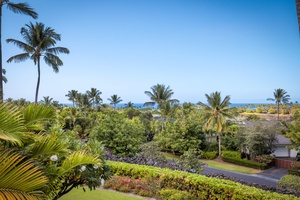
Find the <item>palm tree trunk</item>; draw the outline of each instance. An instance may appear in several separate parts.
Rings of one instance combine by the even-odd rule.
[[[38,56],[38,77],[36,90],[35,99],[35,106],[37,104],[38,98],[38,94],[40,82],[40,59]]]
[[[300,0],[296,0],[296,7],[298,22],[298,27],[300,33]]]
[[[0,74],[1,72],[0,79],[0,102],[4,101],[3,100],[3,86],[2,71],[3,67],[2,66],[2,11],[3,1],[0,1]]]
[[[219,152],[219,156],[217,157],[221,158],[221,153],[222,155],[221,148],[221,134],[219,131],[218,136],[218,144]]]
[[[278,116],[277,117],[277,121],[279,121],[279,103],[277,103],[277,112]]]

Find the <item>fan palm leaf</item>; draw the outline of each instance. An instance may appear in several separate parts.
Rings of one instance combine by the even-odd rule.
[[[18,154],[9,151],[0,152],[0,199],[37,199],[43,195],[42,188],[45,187],[49,180],[44,176],[42,171],[36,166],[35,166],[31,160],[25,160],[25,158]]]

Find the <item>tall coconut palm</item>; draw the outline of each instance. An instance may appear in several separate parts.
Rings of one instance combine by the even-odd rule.
[[[70,102],[71,100],[73,104],[73,108],[75,104],[77,98],[78,92],[77,90],[70,90],[72,91],[68,91],[68,94],[64,96],[69,97],[68,99]]]
[[[90,91],[86,91],[86,92],[91,99],[92,101],[92,106],[94,106],[100,103],[102,100],[100,96],[102,93],[103,92],[101,92],[95,88],[91,88],[91,89]]]
[[[205,95],[207,99],[208,105],[204,104],[205,103],[199,102],[198,104],[204,107],[203,114],[203,118],[204,117],[206,121],[203,127],[204,131],[211,130],[216,130],[218,137],[219,157],[221,157],[221,136],[222,132],[226,129],[227,121],[227,119],[233,118],[235,114],[234,109],[230,108],[230,96],[227,95],[222,101],[221,97],[221,93],[219,92],[214,92],[210,94],[211,95],[205,94]]]
[[[2,20],[2,8],[5,4],[6,5],[8,9],[15,13],[22,14],[24,14],[33,17],[35,20],[38,16],[38,14],[26,3],[13,3],[8,0],[0,0],[0,72],[3,71],[2,60]],[[0,102],[4,101],[3,100],[3,81],[4,81],[2,76],[0,76]]]
[[[122,101],[124,101],[120,98],[122,97],[119,97],[115,94],[113,95],[109,98],[107,99],[109,100],[111,105],[114,105],[114,109],[116,109],[116,105]]]
[[[161,107],[163,102],[167,100],[172,104],[175,103],[179,103],[179,100],[175,99],[171,99],[171,98],[174,93],[172,89],[170,89],[170,86],[167,86],[167,87],[163,84],[158,84],[151,87],[151,91],[145,91],[145,94],[149,97],[151,101],[147,102],[144,103],[145,106],[158,104],[158,107]]]
[[[11,61],[20,62],[24,61],[30,58],[33,60],[35,65],[37,65],[38,71],[38,77],[35,98],[35,104],[37,104],[39,87],[40,83],[40,60],[42,56],[46,64],[53,68],[55,73],[59,73],[59,67],[63,65],[62,61],[57,55],[60,53],[69,54],[69,50],[64,47],[55,47],[57,41],[61,41],[61,36],[55,32],[55,30],[49,27],[45,27],[43,23],[36,22],[36,24],[31,23],[24,26],[26,27],[21,28],[21,34],[24,38],[25,42],[13,39],[9,39],[5,40],[9,43],[12,43],[22,49],[25,52],[11,57],[6,62],[13,62]]]
[[[279,107],[281,103],[285,104],[289,103],[290,97],[284,89],[278,88],[280,89],[275,89],[273,93],[274,97],[275,98],[269,98],[266,100],[274,101],[277,105],[277,120],[279,120]]]

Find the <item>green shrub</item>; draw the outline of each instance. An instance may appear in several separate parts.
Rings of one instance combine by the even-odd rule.
[[[184,152],[184,154],[180,156],[180,158],[178,162],[181,166],[191,169],[194,169],[196,172],[201,173],[203,172],[203,167],[200,161],[199,162],[200,155],[201,157],[202,152],[192,148],[189,148],[189,150]]]
[[[245,159],[241,159],[241,156],[239,152],[231,151],[223,151],[222,153],[222,157],[223,161],[239,165],[249,167],[258,169],[262,169],[263,170],[268,168],[268,165],[264,163],[261,163]]]
[[[258,113],[262,113],[263,110],[261,110],[263,109],[259,107],[255,109],[255,112]]]
[[[210,159],[210,160],[214,159],[218,157],[218,152],[216,151],[211,151],[209,152],[203,152],[203,154],[199,157],[202,159]]]
[[[240,159],[241,157],[241,153],[237,151],[222,151],[222,158],[223,156],[226,157],[236,158]]]
[[[283,114],[289,114],[289,110],[285,109],[284,109],[280,112]]]
[[[218,151],[218,142],[214,141],[215,142],[206,142],[205,149],[204,151]]]
[[[285,189],[291,192],[296,191],[298,191],[300,194],[300,178],[299,176],[291,175],[285,175],[287,176],[283,176],[277,183],[277,188],[281,189]]]
[[[197,198],[191,194],[185,191],[183,191],[172,189],[162,189],[161,191],[160,189],[159,195],[162,200],[197,200]]]
[[[272,108],[271,107],[268,111],[269,114],[275,114],[276,113],[276,109]]]
[[[246,119],[246,120],[251,121],[249,120],[257,121],[261,119],[258,115],[252,114],[250,115],[248,115]]]

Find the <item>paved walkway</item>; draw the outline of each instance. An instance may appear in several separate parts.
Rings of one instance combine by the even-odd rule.
[[[287,169],[277,168],[274,167],[257,174],[247,174],[232,172],[224,170],[214,168],[206,166],[204,166],[204,174],[208,175],[209,174],[219,173],[223,174],[227,176],[233,177],[249,183],[254,183],[267,186],[276,187],[277,181],[283,176],[287,174]]]

